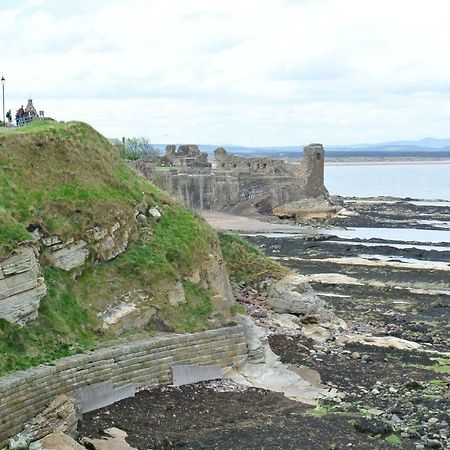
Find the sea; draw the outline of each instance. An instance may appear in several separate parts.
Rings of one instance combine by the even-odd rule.
[[[325,184],[331,195],[353,196],[360,197],[389,196],[403,198],[410,198],[436,200],[450,200],[450,162],[438,162],[436,163],[392,164],[325,165]]]
[[[331,195],[339,195],[349,197],[373,197],[382,196],[426,200],[415,203],[419,205],[441,206],[443,214],[450,214],[450,163],[446,162],[430,163],[388,164],[325,165],[325,184]],[[450,243],[450,227],[448,221],[440,221],[436,226],[443,230],[402,229],[388,228],[351,228],[337,231],[333,229],[333,233],[343,239],[385,239],[395,241],[415,242],[415,247],[421,247],[416,243],[424,243],[424,250],[448,250],[448,245],[440,248],[432,245],[439,242],[441,246]],[[426,224],[429,220],[423,221],[417,220]]]

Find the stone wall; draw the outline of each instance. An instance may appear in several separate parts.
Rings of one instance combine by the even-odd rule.
[[[222,210],[231,209],[245,202],[250,202],[255,205],[262,204],[259,210],[269,213],[278,206],[298,200],[311,199],[328,200],[328,192],[324,185],[324,151],[321,144],[312,144],[304,148],[303,160],[299,167],[286,163],[282,160],[263,158],[247,158],[228,154],[222,147],[215,150],[215,168],[187,166],[174,168],[158,167],[151,161],[142,159],[130,164],[136,169],[162,189],[177,197],[184,206],[196,210]]]
[[[21,431],[24,423],[36,415],[59,394],[68,394],[81,388],[110,380],[116,388],[132,383],[137,390],[147,386],[168,384],[172,382],[171,366],[178,364],[218,364],[223,367],[245,362],[247,354],[247,347],[241,326],[235,326],[190,334],[173,335],[157,337],[141,341],[129,342],[110,348],[101,349],[88,353],[64,358],[46,365],[13,374],[0,379],[0,448],[7,443],[7,439]]]

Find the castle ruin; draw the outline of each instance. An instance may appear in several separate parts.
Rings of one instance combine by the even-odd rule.
[[[276,208],[289,203],[306,200],[329,204],[329,196],[324,184],[324,150],[321,144],[311,144],[304,148],[301,165],[290,164],[282,160],[259,157],[251,158],[229,154],[225,149],[220,147],[215,150],[213,163],[208,162],[207,154],[199,151],[198,145],[166,146],[166,155],[149,160],[144,158],[130,163],[139,171],[161,188],[167,191],[179,199],[183,205],[196,210],[234,210],[238,208],[253,207],[264,213],[271,214]]]

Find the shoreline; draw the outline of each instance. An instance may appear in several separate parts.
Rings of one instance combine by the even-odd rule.
[[[450,158],[441,159],[417,158],[348,158],[325,158],[325,166],[358,165],[427,165],[450,164]]]

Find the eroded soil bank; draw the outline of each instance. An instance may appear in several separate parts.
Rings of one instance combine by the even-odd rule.
[[[369,202],[352,199],[343,204],[358,215],[331,220],[329,226],[418,229],[417,240],[340,237],[332,230],[303,233],[298,227],[284,235],[272,234],[275,228],[245,229],[248,239],[285,265],[308,277],[314,288],[338,315],[347,321],[348,330],[330,341],[320,343],[295,335],[280,335],[269,329],[271,348],[289,365],[317,370],[324,385],[339,390],[339,396],[314,408],[286,399],[284,395],[253,388],[246,388],[227,381],[219,381],[180,387],[168,387],[140,392],[136,397],[85,415],[79,429],[81,436],[100,436],[105,428],[116,426],[128,432],[128,443],[139,449],[348,449],[394,449],[449,448],[450,398],[450,356],[444,353],[450,351],[450,277],[449,208],[443,204],[439,206],[384,199],[373,199]],[[420,344],[420,350],[403,350],[351,342],[346,336],[361,338],[365,336],[398,337]],[[248,309],[265,300],[264,294],[240,286],[244,306]],[[442,241],[429,242],[421,237],[420,229],[442,232]]]

